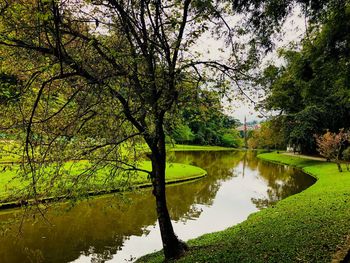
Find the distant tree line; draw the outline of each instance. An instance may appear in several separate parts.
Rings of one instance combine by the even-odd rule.
[[[237,119],[224,113],[220,100],[220,95],[214,91],[202,91],[194,98],[188,95],[187,100],[192,100],[192,102],[188,103],[186,107],[182,107],[179,111],[177,120],[174,120],[174,124],[170,131],[168,139],[171,139],[180,144],[211,145],[216,145],[230,147],[240,147],[242,144],[242,139],[239,134],[239,132],[235,129],[240,123]]]
[[[260,129],[248,131],[247,135],[247,139],[248,147],[252,149],[285,149],[286,145],[285,138],[282,129],[281,122],[275,121],[266,121],[260,124]]]

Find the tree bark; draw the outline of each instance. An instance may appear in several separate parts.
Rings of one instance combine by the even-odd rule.
[[[166,156],[164,134],[161,129],[157,142],[151,147],[152,175],[151,173],[153,188],[153,195],[155,196],[157,216],[161,234],[162,244],[163,242],[164,255],[166,259],[173,259],[180,258],[184,254],[188,247],[183,241],[179,240],[174,231],[171,221],[167,206],[166,197],[165,178],[166,160]]]
[[[338,169],[339,172],[342,172],[342,168],[340,162],[337,160],[336,162]]]

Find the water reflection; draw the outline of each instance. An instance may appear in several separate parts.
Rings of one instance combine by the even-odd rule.
[[[0,262],[103,262],[107,261],[116,262],[123,262],[161,248],[159,231],[157,225],[153,199],[149,190],[113,196],[106,196],[82,202],[67,211],[68,205],[56,207],[47,213],[47,219],[53,225],[48,225],[42,217],[38,216],[34,219],[25,219],[23,226],[23,237],[16,238],[18,223],[10,223],[5,226],[6,231],[0,237]],[[313,179],[290,168],[261,162],[256,158],[254,153],[236,152],[177,152],[170,155],[170,160],[201,166],[208,171],[208,176],[203,179],[188,183],[167,187],[168,202],[176,233],[184,240],[209,232],[220,230],[242,221],[251,213],[263,207],[304,189],[313,183]],[[9,219],[14,219],[14,214],[2,214],[0,219],[3,224]]]

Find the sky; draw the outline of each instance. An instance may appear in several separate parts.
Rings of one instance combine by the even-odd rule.
[[[286,21],[282,31],[283,36],[279,40],[275,40],[276,50],[266,56],[262,64],[263,65],[272,60],[274,64],[280,65],[284,62],[282,59],[278,58],[276,53],[278,48],[286,47],[291,42],[299,42],[302,38],[305,32],[306,27],[305,24],[305,18],[301,16],[301,12],[297,6],[294,11]],[[223,104],[225,108],[225,113],[234,117],[242,122],[246,116],[247,121],[251,121],[256,120],[261,121],[265,118],[261,118],[262,114],[256,111],[253,103],[247,101],[237,100],[230,102],[226,99],[224,99]],[[209,37],[204,37],[198,41],[198,49],[210,59],[220,60],[224,60],[225,52],[219,52],[220,47],[225,51],[225,47],[224,43]],[[250,94],[251,98],[256,102],[259,100],[257,94]],[[274,114],[272,113],[267,113],[267,116]],[[227,52],[225,56],[229,56]]]
[[[282,31],[283,37],[280,39],[275,41],[276,49],[273,53],[267,55],[262,64],[263,65],[272,60],[274,64],[281,65],[284,61],[276,56],[276,51],[277,49],[288,45],[291,41],[297,42],[301,39],[305,32],[305,18],[301,16],[301,12],[299,7],[295,7],[294,10],[286,21]],[[193,48],[194,51],[197,51],[202,54],[202,58],[224,62],[229,56],[229,52],[223,41],[213,39],[213,38],[208,31],[200,38]],[[259,121],[263,120],[262,115],[254,109],[254,103],[245,100],[245,101],[238,99],[231,102],[224,98],[222,102],[224,107],[224,112],[229,115],[234,117],[242,122],[243,122],[245,118],[249,121],[257,120]],[[240,16],[234,16],[232,17],[228,17],[226,21],[232,26],[240,23]],[[257,102],[263,98],[264,94],[248,94],[253,101]],[[97,31],[101,32],[101,25]],[[267,113],[268,116],[274,113]],[[237,96],[231,95],[231,98]]]
[[[290,42],[299,42],[304,35],[306,30],[305,19],[304,17],[300,17],[300,9],[296,9],[294,13],[287,20],[284,26],[283,37],[280,41],[276,41],[276,50],[265,58],[265,62],[263,64],[267,62],[272,60],[276,65],[280,65],[284,62],[279,58],[278,59],[276,52],[278,48],[287,47]],[[255,110],[253,103],[246,102],[241,104],[239,101],[232,105],[234,110],[228,113],[239,119],[243,123],[245,116],[248,121],[256,120],[260,121],[265,118],[259,118],[260,113]],[[272,112],[266,114],[272,116],[273,114]],[[252,98],[256,101],[259,99]]]

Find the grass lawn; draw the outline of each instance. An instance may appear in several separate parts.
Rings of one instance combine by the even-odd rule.
[[[14,152],[18,152],[19,147],[20,147],[18,143],[16,141],[12,140],[0,140],[0,164],[3,163],[7,163],[18,162],[21,158],[21,156],[14,154]],[[209,146],[193,145],[171,144],[167,144],[167,150],[170,151],[213,151],[234,150],[238,150],[235,148],[216,146]],[[147,145],[145,144],[140,144],[139,149],[141,151],[147,152],[149,149]]]
[[[22,176],[18,175],[19,167],[21,156],[15,154],[15,152],[20,152],[20,144],[14,140],[6,140],[0,140],[0,203],[16,200],[23,194],[18,191],[28,186],[30,180],[25,180]],[[84,176],[89,178],[83,186],[90,191],[94,191],[109,190],[126,186],[146,186],[151,185],[150,181],[146,173],[140,172],[132,176],[121,173],[110,179],[111,168],[104,168],[99,170],[92,176]],[[180,182],[185,180],[194,179],[204,176],[207,173],[201,168],[189,165],[174,163],[168,163],[166,170],[166,183]],[[80,161],[78,162],[67,162],[64,166],[65,173],[70,175],[65,176],[65,185],[68,189],[73,183],[68,183],[73,180],[89,165],[87,161]],[[224,147],[209,147],[191,146],[187,145],[180,148],[176,146],[170,150],[179,150],[183,149],[192,150],[218,150]],[[151,171],[151,162],[144,161],[139,164],[141,169]],[[140,145],[140,151],[148,151],[147,145]],[[52,174],[54,169],[49,167],[44,171],[48,174]],[[43,182],[53,176],[43,176]],[[60,190],[64,192],[64,189],[58,189]]]
[[[210,146],[192,145],[186,145],[176,144],[174,145],[167,145],[167,149],[170,151],[213,151],[232,150],[238,150],[235,148],[226,147],[216,146]]]
[[[9,163],[18,161],[20,158],[21,157],[13,153],[14,152],[18,150],[18,143],[15,142],[17,141],[9,140],[0,140],[0,163],[4,163],[5,162]]]
[[[39,188],[43,194],[42,198],[57,196],[61,196],[72,190],[80,193],[93,192],[106,192],[118,189],[123,190],[127,190],[133,187],[143,187],[152,186],[147,173],[141,172],[134,174],[124,174],[120,172],[115,176],[111,176],[111,168],[106,167],[91,174],[86,174],[79,176],[89,165],[88,161],[80,161],[78,162],[67,162],[61,172],[66,174],[62,178],[58,179],[51,187],[49,178],[53,178],[53,168],[49,167],[45,169],[50,176],[44,177],[38,182]],[[6,203],[16,201],[20,198],[23,198],[23,191],[25,191],[25,187],[29,185],[30,179],[25,180],[18,174],[19,166],[15,164],[13,165],[4,165],[0,166],[0,208],[2,203]],[[206,171],[198,167],[190,165],[175,163],[168,163],[166,169],[166,183],[173,183],[196,179],[206,175]],[[140,162],[139,168],[150,171],[151,169],[151,162],[147,161]],[[79,177],[79,184],[73,184]]]
[[[257,156],[264,160],[294,166],[317,178],[317,182],[303,192],[287,198],[270,207],[249,216],[247,220],[223,231],[204,235],[188,242],[190,248],[186,255],[176,262],[316,262],[337,262],[344,257],[350,246],[350,172],[339,173],[335,164],[321,161],[304,159],[297,157],[274,153],[267,153]],[[161,252],[145,256],[137,262],[163,262],[163,257]]]
[[[77,162],[67,162],[59,172],[63,174],[63,178],[51,183],[49,178],[52,178],[55,170],[52,166],[44,169],[44,174],[38,181],[38,191],[42,198],[61,196],[70,192],[72,188],[76,193],[92,193],[105,192],[117,190],[126,190],[136,186],[141,187],[151,186],[151,183],[146,173],[140,172],[131,176],[124,173],[120,173],[113,177],[110,176],[111,172],[111,168],[103,168],[92,174],[79,175],[90,164],[86,161],[81,161]],[[20,157],[12,152],[18,152],[20,145],[15,140],[0,140],[0,205],[6,203],[13,203],[22,198],[28,191],[26,188],[31,180],[31,178],[24,179],[24,177],[18,174]],[[189,165],[174,163],[167,164],[166,175],[166,182],[169,183],[181,182],[202,177],[207,173],[201,168]],[[168,151],[205,151],[232,150],[232,148],[228,148],[216,146],[167,145]],[[148,161],[142,161],[139,168],[150,171],[152,164]],[[146,145],[141,145],[139,150],[146,151],[148,149]],[[78,177],[81,184],[75,183]]]

